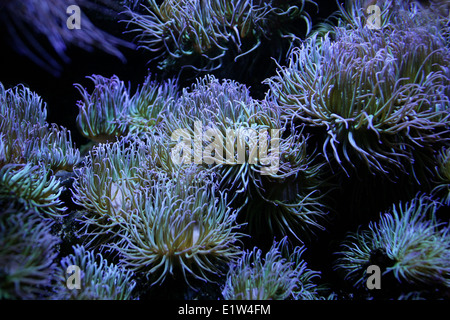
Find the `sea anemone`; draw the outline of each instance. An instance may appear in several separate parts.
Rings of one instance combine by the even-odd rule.
[[[47,108],[41,97],[22,84],[6,90],[0,83],[0,198],[17,201],[23,204],[27,210],[33,208],[43,216],[56,218],[61,216],[66,209],[60,199],[63,188],[53,174],[61,170],[71,171],[80,158],[79,152],[72,143],[70,131],[63,127],[51,125],[46,122]]]
[[[187,166],[173,163],[170,156],[170,150],[163,142],[160,136],[148,132],[137,135],[129,134],[120,138],[115,143],[101,143],[93,147],[81,163],[74,169],[75,177],[72,189],[72,201],[81,207],[84,212],[81,221],[84,226],[83,236],[86,236],[86,246],[92,245],[97,246],[112,241],[118,230],[120,223],[130,210],[140,207],[136,197],[143,190],[152,185],[152,181],[160,175],[174,177],[178,171]]]
[[[314,299],[316,292],[316,285],[312,279],[319,276],[319,272],[313,271],[307,268],[307,263],[300,258],[306,247],[296,247],[291,254],[286,255],[287,245],[287,238],[285,237],[279,242],[275,241],[263,259],[261,250],[255,247],[252,251],[245,251],[236,263],[231,265],[223,291],[224,298],[228,300],[275,300],[298,299],[307,300]]]
[[[268,232],[285,234],[290,231],[301,238],[306,237],[311,229],[322,228],[320,221],[326,214],[322,199],[324,195],[320,190],[322,184],[321,175],[321,164],[314,163],[314,156],[307,153],[307,137],[299,133],[289,133],[281,120],[280,115],[269,100],[259,101],[252,98],[247,87],[232,80],[221,81],[210,75],[197,80],[190,90],[184,89],[162,130],[172,141],[168,142],[172,149],[173,161],[184,163],[195,163],[215,172],[220,182],[220,189],[232,195],[230,202],[236,207],[251,205],[248,209],[240,212],[244,215],[252,234]]]
[[[449,228],[448,224],[437,222],[436,212],[440,206],[438,202],[432,200],[424,195],[420,195],[404,205],[400,204],[394,205],[391,211],[381,216],[379,222],[370,222],[367,230],[359,230],[355,233],[350,235],[338,253],[339,257],[334,268],[345,272],[345,278],[353,282],[357,288],[362,288],[365,284],[367,267],[372,264],[380,267],[384,279],[391,277],[405,288],[409,285],[413,291],[418,289],[431,291],[439,290],[447,291],[450,285],[450,249]]]
[[[72,171],[74,167],[80,160],[80,153],[78,149],[74,147],[71,136],[71,132],[64,127],[59,127],[55,125],[46,125],[46,126],[34,131],[31,137],[28,138],[23,155],[27,162],[36,163],[40,162],[50,169],[54,172],[61,170]]]
[[[196,70],[211,71],[220,68],[227,52],[231,52],[235,61],[260,47],[263,39],[287,29],[288,23],[280,23],[280,21],[301,20],[306,21],[308,27],[310,23],[309,18],[304,11],[305,3],[314,3],[310,1],[285,1],[281,4],[275,5],[270,1],[261,2],[245,0],[181,1],[165,0],[159,6],[155,0],[148,0],[148,3],[144,6],[148,14],[144,15],[130,10],[131,19],[128,24],[136,27],[130,31],[139,33],[137,37],[139,46],[152,52],[158,52],[166,58],[160,67],[166,68],[173,66],[191,67]],[[292,36],[292,33],[286,32],[281,36]]]
[[[146,150],[140,140],[126,136],[111,144],[98,144],[92,148],[82,163],[74,169],[75,179],[73,184],[72,197],[73,202],[86,210],[83,220],[86,227],[93,226],[95,230],[90,230],[88,234],[97,235],[110,234],[118,223],[122,216],[132,209],[136,193],[141,184],[142,168],[147,160]],[[94,241],[95,236],[90,241]]]
[[[334,41],[327,35],[320,39],[314,35],[300,47],[294,48],[289,56],[287,66],[279,68],[276,76],[266,80],[270,87],[270,93],[278,102],[284,119],[320,128],[324,131],[323,153],[331,164],[333,160],[346,170],[350,167],[360,167],[360,162],[372,172],[390,174],[397,168],[403,170],[413,162],[413,150],[427,148],[440,139],[447,139],[449,98],[448,93],[450,78],[448,67],[450,54],[441,35],[430,27],[405,25],[393,21],[384,28],[371,30],[357,24],[334,29]],[[415,20],[411,18],[409,22],[414,25]]]
[[[171,60],[178,60],[185,57],[194,56],[192,60],[200,60],[200,68],[207,70],[213,70],[221,65],[220,59],[224,56],[227,50],[227,43],[234,40],[235,45],[239,45],[242,37],[252,34],[252,30],[257,28],[258,21],[264,19],[269,7],[256,8],[251,1],[228,1],[218,0],[206,2],[202,1],[180,1],[166,0],[160,6],[153,0],[149,0],[147,10],[149,15],[143,15],[130,11],[132,18],[129,23],[138,27],[132,31],[138,31],[139,46],[151,51],[161,51],[169,58],[165,64],[172,64]],[[226,29],[231,25],[231,30]],[[193,68],[195,63],[190,63]]]
[[[133,290],[136,284],[133,279],[133,273],[130,271],[112,264],[114,263],[109,264],[100,253],[94,254],[94,252],[87,250],[81,245],[75,245],[73,248],[74,253],[62,258],[59,273],[60,282],[52,299],[65,300],[129,300],[132,296]],[[70,274],[68,273],[70,265],[79,268],[79,288],[69,288],[67,284]]]
[[[89,79],[93,81],[95,86],[93,91],[90,95],[88,91],[79,84],[75,84],[83,98],[76,103],[79,109],[79,113],[77,117],[77,125],[82,135],[97,142],[113,142],[118,137],[125,135],[128,130],[128,126],[120,121],[122,115],[127,113],[130,97],[129,90],[121,80],[116,76],[108,78],[98,75],[92,75]]]
[[[169,80],[162,83],[152,80],[151,73],[145,79],[141,87],[138,88],[134,95],[131,95],[130,90],[123,81],[116,76],[108,78],[98,75],[93,75],[89,78],[94,82],[95,88],[91,94],[79,84],[75,84],[81,94],[83,99],[78,101],[79,113],[77,120],[77,124],[80,131],[84,136],[96,142],[114,142],[117,138],[129,134],[139,134],[149,132],[153,132],[160,122],[164,120],[164,114],[168,108],[172,105],[177,96],[178,87],[174,80]]]
[[[41,97],[22,84],[10,89],[5,90],[2,84],[0,84],[0,131],[2,143],[2,156],[1,165],[9,163],[23,163],[27,160],[24,156],[24,152],[33,137],[35,132],[42,132],[43,128],[46,124],[47,108]]]
[[[56,218],[61,217],[66,209],[63,203],[59,198],[63,189],[59,182],[52,174],[51,170],[42,165],[24,164],[6,164],[0,170],[0,199],[3,201],[16,201],[22,204],[26,210],[34,210],[39,213],[42,217],[51,217]]]
[[[246,161],[241,161],[243,165],[233,166],[226,166],[232,171],[238,171],[234,174],[223,174],[224,184],[239,191],[246,190],[249,183],[257,181],[251,176],[253,171],[261,172],[262,166],[258,160],[258,155],[254,144],[250,145],[246,140],[251,139],[250,135],[242,134],[226,138],[227,130],[243,131],[255,127],[253,119],[258,117],[257,110],[260,106],[257,101],[251,98],[248,88],[241,84],[230,80],[225,80],[221,83],[215,76],[206,76],[197,80],[196,84],[190,90],[184,89],[182,94],[173,107],[173,112],[169,112],[169,117],[164,126],[164,133],[173,140],[169,143],[172,147],[174,160],[181,163],[210,164],[220,169],[222,164],[236,164],[237,156],[243,156],[235,153],[236,145],[244,148]],[[202,150],[209,145],[208,139],[202,138],[209,130],[218,136],[213,142],[218,145],[222,142],[226,152],[217,148],[208,154]],[[180,141],[177,133],[186,131],[187,141]],[[176,147],[184,144],[190,150],[183,150]],[[245,172],[242,179],[237,174],[240,170]],[[193,152],[191,152],[192,139],[195,139]],[[251,161],[255,161],[255,166],[246,166]],[[236,170],[232,170],[237,167],[243,167]]]
[[[152,186],[142,190],[136,197],[139,207],[127,212],[120,235],[123,239],[111,246],[119,252],[120,264],[137,273],[144,274],[152,284],[163,282],[169,275],[174,277],[181,276],[187,284],[191,285],[190,278],[213,282],[213,277],[219,274],[222,266],[236,258],[240,251],[236,245],[240,235],[236,230],[240,226],[235,223],[236,211],[227,206],[226,195],[216,192],[213,181],[201,173],[193,176],[181,170],[177,178],[171,179],[162,174],[158,175]]]
[[[162,122],[165,120],[165,114],[167,110],[171,109],[174,102],[178,96],[178,86],[176,81],[170,79],[167,81],[160,83],[151,79],[151,75],[148,75],[145,79],[141,87],[137,89],[136,93],[131,97],[127,115],[125,116],[123,121],[128,125],[131,134],[139,134],[147,132],[156,132],[155,128]]]
[[[0,84],[0,113],[4,119],[10,120],[10,122],[2,122],[2,129],[7,125],[13,125],[16,123],[21,123],[25,122],[32,125],[38,124],[42,126],[45,124],[47,115],[47,107],[45,103],[39,95],[31,90],[23,84],[20,84],[12,88],[5,90],[3,84]]]
[[[51,234],[52,222],[48,220],[41,219],[37,213],[32,209],[28,210],[14,204],[8,204],[4,201],[1,201],[0,211],[0,299],[44,299],[48,298],[52,291],[52,284],[55,279],[54,275],[57,273],[57,266],[55,262],[57,255],[56,247],[59,243],[59,239]]]
[[[42,164],[55,172],[61,170],[71,171],[73,167],[79,160],[80,154],[72,142],[70,131],[63,127],[59,127],[53,124],[51,125],[46,122],[47,110],[46,104],[42,101],[41,97],[23,85],[19,85],[13,88],[6,90],[0,84],[0,130],[1,148],[0,167],[8,163],[23,164],[27,163]]]

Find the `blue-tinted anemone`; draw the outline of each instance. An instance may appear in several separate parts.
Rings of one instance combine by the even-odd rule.
[[[380,9],[380,28],[390,27],[391,22],[402,25],[413,23],[428,24],[433,24],[440,25],[440,27],[445,28],[445,22],[448,17],[450,8],[448,2],[444,0],[426,0],[422,1],[410,0],[403,1],[391,0],[380,0],[376,1],[370,0],[354,0],[345,2],[345,8],[341,5],[341,10],[337,12],[340,19],[338,22],[339,26],[345,26],[351,28],[376,27],[369,18],[373,16],[374,11],[368,13],[368,7],[372,5],[377,5]]]
[[[92,251],[87,250],[82,246],[76,244],[73,248],[74,253],[62,258],[59,273],[59,281],[56,286],[56,292],[52,299],[65,300],[127,300],[131,299],[135,283],[132,272],[108,262],[100,253],[96,254]],[[67,283],[70,275],[68,272],[70,266],[76,266],[80,272],[80,288],[68,288]]]
[[[0,132],[1,146],[0,167],[5,164],[26,164],[24,163],[42,164],[55,172],[61,170],[71,171],[74,165],[79,161],[80,155],[78,150],[73,144],[70,130],[46,122],[47,110],[46,104],[42,101],[41,97],[23,85],[19,85],[10,89],[6,90],[0,85]]]
[[[306,22],[306,28],[310,27],[310,19],[304,8],[306,3],[315,4],[311,1],[287,1],[283,3],[277,3],[270,1],[233,0],[191,1],[182,1],[166,0],[161,3],[150,0],[144,4],[145,14],[138,13],[133,10],[128,11],[132,18],[128,21],[130,30],[138,33],[137,40],[139,46],[149,51],[159,53],[165,59],[162,65],[163,70],[174,66],[190,67],[199,70],[211,71],[221,67],[226,54],[230,53],[235,60],[259,49],[263,40],[269,38],[275,34],[280,33],[280,37],[287,36],[292,36],[292,31],[288,31],[288,26],[292,24],[292,20]]]
[[[16,201],[24,206],[26,210],[34,210],[39,213],[42,217],[52,217],[56,218],[61,217],[66,209],[63,202],[59,198],[63,189],[59,181],[52,175],[52,171],[42,165],[24,164],[6,164],[0,170],[0,200],[5,201]]]
[[[167,0],[159,5],[153,0],[149,0],[147,6],[148,15],[143,15],[130,11],[132,18],[129,23],[137,27],[133,31],[139,32],[138,39],[139,46],[154,52],[162,51],[161,55],[167,56],[168,60],[165,64],[171,64],[171,60],[178,60],[186,57],[193,56],[190,63],[192,67],[210,70],[220,67],[221,61],[227,50],[227,43],[233,41],[235,45],[240,46],[241,38],[252,32],[269,11],[267,7],[256,8],[251,1],[225,1],[221,0],[207,1],[179,1]],[[200,66],[195,66],[196,59],[200,60]],[[232,30],[227,30],[230,24]]]
[[[32,141],[35,136],[40,136],[45,131],[47,111],[47,107],[40,96],[23,85],[19,85],[13,88],[5,90],[1,84],[0,101],[0,129],[2,144],[2,156],[1,165],[9,163],[23,163],[27,161],[24,153]]]
[[[68,129],[54,125],[45,124],[44,126],[36,125],[30,125],[25,129],[27,122],[22,123],[17,123],[6,130],[0,129],[0,134],[1,146],[0,167],[6,164],[26,164],[26,163],[43,165],[54,172],[62,170],[72,171],[74,166],[80,161],[80,153],[72,141],[71,133]],[[0,114],[0,126],[5,123]]]
[[[34,131],[32,136],[28,138],[23,155],[27,162],[36,163],[40,162],[55,172],[61,170],[72,171],[74,167],[80,160],[80,152],[73,144],[70,131],[64,127],[59,127],[55,125],[46,125],[46,126]]]
[[[322,228],[323,220],[327,210],[323,204],[322,182],[322,165],[314,161],[316,157],[308,151],[308,137],[299,132],[289,132],[273,104],[270,100],[260,101],[252,98],[246,86],[231,80],[220,81],[212,75],[201,78],[189,89],[184,89],[163,127],[174,158],[178,158],[181,163],[194,163],[216,173],[221,189],[227,192],[233,205],[237,207],[249,205],[242,213],[252,234],[278,233],[285,234],[290,233],[301,239],[309,238],[312,233]]]
[[[258,129],[258,125],[263,128],[270,129],[266,123],[271,119],[265,119],[262,112],[257,113],[262,109],[258,102],[251,97],[247,87],[234,81],[228,80],[221,82],[213,76],[207,76],[198,80],[196,84],[190,89],[184,89],[182,94],[175,104],[164,126],[164,132],[168,138],[174,156],[181,156],[181,162],[200,164],[215,168],[217,172],[222,172],[223,185],[227,188],[235,190],[239,193],[248,193],[249,184],[258,184],[259,176],[263,166],[258,160],[254,165],[249,165],[249,161],[258,156],[255,147],[244,143],[251,138],[243,134],[228,138],[233,140],[227,141],[226,134],[229,129],[239,132],[248,129]],[[217,140],[216,144],[222,143],[222,150],[212,151],[208,154],[202,151],[211,143],[204,136],[208,130],[213,130]],[[180,141],[189,148],[194,140],[194,152],[182,150],[178,154],[179,138],[176,134],[181,130],[187,132],[191,142]],[[238,155],[237,146],[243,147],[247,161],[241,164],[236,164]],[[199,146],[195,146],[194,138],[199,140]],[[202,128],[196,128],[199,124]]]
[[[126,135],[128,128],[126,124],[120,122],[121,115],[126,114],[130,98],[129,90],[124,83],[116,76],[108,78],[98,75],[93,75],[89,78],[94,82],[94,89],[91,94],[79,84],[76,85],[82,97],[77,103],[79,109],[79,113],[77,117],[77,126],[82,135],[97,142],[113,142],[118,137]]]
[[[267,253],[263,256],[262,251],[256,247],[251,251],[244,252],[237,262],[231,265],[223,291],[224,298],[230,300],[279,300],[294,299],[307,300],[314,299],[317,293],[316,291],[317,287],[313,279],[320,276],[320,273],[307,268],[307,263],[300,258],[306,247],[296,247],[291,254],[286,254],[287,246],[287,238],[283,238],[279,243],[275,242]]]
[[[1,201],[0,211],[0,299],[47,299],[53,290],[52,286],[57,270],[57,266],[55,262],[57,255],[57,246],[59,243],[59,239],[51,233],[52,223],[48,220],[42,220],[35,211],[9,205],[5,201]]]
[[[135,197],[144,190],[153,184],[153,180],[162,174],[173,178],[183,166],[177,165],[172,162],[169,149],[158,136],[148,133],[143,133],[139,135],[129,135],[122,137],[114,143],[101,143],[94,146],[89,152],[83,161],[74,169],[75,177],[72,190],[72,201],[82,207],[84,212],[83,217],[80,219],[83,225],[83,235],[86,236],[87,245],[101,245],[112,240],[118,230],[120,222],[131,211],[141,206]]]
[[[413,152],[432,146],[437,140],[448,139],[448,119],[450,76],[448,66],[450,59],[449,50],[438,27],[422,25],[415,17],[406,16],[403,21],[391,20],[378,30],[372,30],[357,23],[340,26],[334,29],[334,41],[327,35],[322,38],[314,36],[299,47],[292,50],[285,67],[279,67],[276,76],[266,81],[270,86],[270,94],[277,100],[284,119],[322,129],[324,134],[323,152],[329,163],[336,163],[345,169],[364,166],[374,173],[392,174],[395,170],[407,171],[414,158]]]
[[[119,137],[129,134],[139,134],[149,132],[153,132],[158,125],[165,119],[164,115],[167,110],[173,103],[177,96],[178,87],[174,80],[170,80],[160,83],[152,79],[151,74],[145,78],[144,82],[133,95],[123,81],[116,76],[109,78],[98,75],[93,75],[89,77],[94,83],[94,89],[90,94],[87,89],[78,84],[76,85],[82,97],[78,102],[79,113],[77,117],[77,125],[82,135],[96,142],[113,142]]]
[[[240,226],[235,222],[237,211],[227,206],[226,195],[215,190],[213,181],[205,173],[191,174],[187,171],[180,171],[177,178],[172,179],[162,174],[158,175],[151,186],[136,195],[136,201],[140,206],[128,211],[121,226],[121,241],[115,243],[112,247],[119,252],[120,264],[136,272],[144,275],[152,284],[161,283],[168,277],[178,278],[192,286],[192,280],[211,281],[220,274],[223,266],[237,258],[239,252],[238,241],[241,236],[237,230]]]
[[[390,211],[381,216],[378,222],[370,222],[368,228],[359,230],[349,236],[338,253],[339,256],[335,268],[343,271],[346,279],[354,283],[357,288],[364,288],[367,277],[366,270],[369,265],[376,264],[381,268],[384,279],[391,275],[400,284],[407,285],[424,290],[448,290],[450,283],[450,236],[448,224],[437,221],[436,212],[439,207],[438,203],[422,195],[415,198],[408,203],[395,205]]]

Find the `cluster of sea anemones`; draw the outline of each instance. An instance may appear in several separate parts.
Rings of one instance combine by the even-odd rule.
[[[138,45],[160,55],[165,80],[148,74],[135,91],[118,76],[91,75],[93,90],[76,83],[79,95],[76,123],[80,134],[90,141],[79,150],[73,145],[70,130],[47,122],[47,108],[39,96],[23,85],[7,89],[0,83],[0,226],[0,298],[37,299],[126,299],[159,297],[166,289],[172,297],[240,299],[333,299],[354,297],[392,299],[447,298],[450,284],[449,226],[445,215],[450,203],[450,160],[449,131],[450,55],[448,18],[441,15],[434,21],[429,18],[436,8],[380,0],[379,24],[368,27],[367,7],[359,2],[340,11],[336,25],[324,24],[313,30],[306,8],[312,1],[251,1],[247,0],[175,1],[121,1],[130,6],[128,25],[136,27]],[[229,72],[228,61],[253,60],[258,54],[273,56],[278,63],[269,77],[261,78],[264,93],[233,77],[218,77]],[[189,86],[172,78],[171,69],[191,67],[197,77]],[[368,285],[370,267],[378,267],[383,290],[372,290]],[[305,34],[287,26],[287,21],[306,21]],[[261,50],[264,42],[282,45],[277,52]],[[343,291],[324,281],[336,278],[346,286]],[[117,52],[102,41],[98,44],[112,53]],[[399,189],[400,181],[411,185]],[[60,5],[64,1],[46,1]],[[358,192],[365,197],[351,197]]]
[[[85,245],[102,250],[114,251],[119,264],[134,271],[152,283],[162,282],[169,274],[176,276],[181,274],[188,283],[190,278],[206,280],[212,274],[219,272],[216,266],[222,260],[226,262],[234,257],[237,251],[237,241],[240,237],[235,219],[237,211],[227,206],[226,195],[215,192],[215,183],[208,173],[192,166],[183,166],[171,165],[166,148],[154,135],[138,136],[128,135],[111,144],[101,144],[94,146],[87,156],[83,166],[75,170],[74,201],[83,208],[82,216],[78,219],[82,225],[83,235]]]
[[[6,90],[0,82],[0,130],[1,144],[0,153],[0,165],[11,163],[21,164],[28,163],[32,163],[36,164],[42,162],[44,166],[55,171],[63,170],[71,171],[73,167],[79,160],[80,154],[73,144],[70,131],[63,127],[47,123],[46,119],[47,115],[47,106],[42,100],[40,96],[23,85],[19,85],[15,87]]]
[[[168,103],[162,104],[156,115],[162,120],[145,127],[141,132],[137,126],[134,132],[115,134],[116,142],[98,141],[75,170],[75,180],[73,186],[73,200],[81,209],[78,220],[81,225],[80,234],[86,246],[110,253],[120,265],[130,269],[151,284],[162,283],[168,276],[175,278],[182,277],[188,283],[198,280],[211,281],[212,276],[217,277],[229,262],[234,262],[241,251],[239,243],[247,224],[249,234],[257,238],[267,231],[272,236],[288,233],[298,239],[307,240],[314,234],[315,228],[323,229],[322,224],[326,211],[321,192],[321,166],[307,150],[307,136],[300,134],[288,134],[278,112],[270,107],[269,100],[255,100],[246,86],[231,80],[220,81],[213,76],[206,76],[180,94],[173,90],[152,90],[153,94],[169,92]],[[127,90],[121,85],[108,86],[108,90],[100,90],[102,83],[91,101],[113,101],[102,105],[114,109],[114,105],[122,106],[122,111],[114,113],[109,122],[120,124],[116,119],[130,119],[124,123],[130,125],[133,114],[123,107],[131,105]],[[196,161],[196,151],[192,152],[191,143],[187,142],[183,161],[176,161],[177,147],[180,142],[172,136],[178,130],[186,130],[188,135],[204,135],[212,130],[221,149],[207,150],[210,142],[200,137],[200,162]],[[262,147],[261,143],[254,145],[248,140],[249,136],[240,133],[246,130],[270,132],[265,147],[272,145],[271,154],[278,163],[274,171],[267,168],[273,163],[263,163],[254,149]],[[149,99],[145,109],[151,109],[154,101],[163,100],[163,96]],[[79,127],[89,121],[89,117],[79,117]],[[101,113],[103,108],[91,108],[91,112]],[[236,134],[232,137],[226,136],[231,129]],[[243,151],[241,155],[234,151],[241,146]],[[264,203],[262,209],[255,201]],[[197,132],[197,124],[204,126]],[[243,154],[244,161],[238,162]],[[271,133],[277,129],[277,136]]]
[[[72,142],[70,131],[65,128],[50,124],[46,122],[47,109],[40,96],[33,92],[28,88],[21,85],[6,90],[0,83],[0,137],[1,141],[0,156],[0,199],[7,199],[22,203],[27,208],[32,208],[44,215],[59,217],[65,209],[63,204],[59,197],[63,188],[59,180],[53,175],[59,171],[72,171],[74,166],[80,160],[80,153]]]
[[[6,90],[0,82],[0,208],[0,240],[1,246],[0,255],[2,280],[0,286],[0,298],[5,299],[49,299],[57,297],[62,298],[120,298],[125,292],[96,295],[98,286],[105,290],[103,282],[100,287],[97,280],[106,278],[97,274],[96,283],[91,288],[85,277],[84,287],[86,295],[73,296],[62,294],[61,287],[55,285],[58,280],[58,257],[62,243],[61,234],[61,227],[68,208],[61,195],[65,190],[64,171],[69,175],[80,160],[80,152],[72,142],[70,130],[46,122],[47,108],[41,97],[22,84]],[[111,288],[115,290],[119,276],[111,273]],[[64,275],[66,271],[64,262],[62,266]]]

